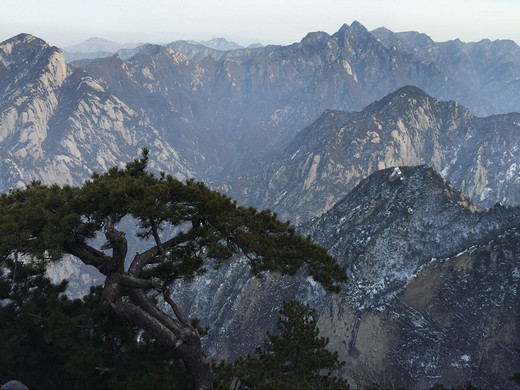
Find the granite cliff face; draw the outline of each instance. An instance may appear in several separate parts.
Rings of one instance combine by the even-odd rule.
[[[116,56],[86,62],[81,65],[87,73],[94,75],[103,87],[112,94],[118,97],[148,121],[159,133],[162,138],[176,149],[204,177],[213,177],[221,172],[223,168],[235,154],[234,150],[228,146],[222,125],[215,121],[208,107],[208,86],[211,82],[206,69],[191,61],[184,55],[163,46],[155,45],[147,45],[126,61]]]
[[[520,203],[520,156],[517,152],[520,144],[520,114],[515,113],[481,118],[474,116],[469,110],[453,101],[446,102],[434,99],[418,88],[406,86],[370,105],[360,112],[327,111],[313,124],[299,133],[278,159],[270,164],[258,175],[229,182],[221,187],[233,197],[261,208],[270,207],[284,218],[299,222],[321,215],[349,192],[358,182],[377,170],[393,166],[427,164],[434,168],[470,197],[480,207],[489,207],[498,202],[512,205]]]
[[[47,183],[80,184],[94,171],[101,171],[135,158],[143,146],[153,147],[157,154],[154,168],[168,171],[182,179],[193,175],[190,167],[144,118],[115,96],[106,92],[101,85],[83,71],[67,66],[62,52],[33,36],[22,34],[0,44],[0,168],[2,172],[0,179],[0,187],[4,192],[9,188],[19,186],[32,180],[41,180]]]
[[[518,367],[520,360],[515,351],[520,342],[518,334],[520,270],[518,262],[520,254],[520,209],[498,205],[486,211],[480,211],[463,195],[431,168],[418,166],[385,169],[371,175],[321,218],[302,227],[301,231],[326,247],[347,269],[350,278],[339,295],[326,295],[321,287],[305,276],[285,278],[270,274],[262,278],[251,278],[241,262],[234,263],[191,284],[178,286],[175,295],[185,298],[182,309],[200,318],[208,318],[213,328],[205,341],[207,350],[212,354],[228,358],[252,352],[264,335],[259,329],[273,331],[281,301],[296,298],[310,303],[320,311],[319,324],[322,334],[330,338],[330,346],[347,362],[345,374],[357,386],[425,388],[437,383],[453,386],[471,380],[475,385],[490,388],[512,388],[506,378]],[[193,300],[194,296],[209,297],[203,300]]]

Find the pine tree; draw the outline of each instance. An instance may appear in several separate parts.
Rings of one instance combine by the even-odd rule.
[[[167,286],[176,279],[194,277],[204,272],[210,261],[217,266],[239,252],[248,258],[253,275],[269,270],[291,275],[304,266],[312,277],[330,291],[338,291],[342,282],[346,281],[345,270],[322,248],[296,233],[288,222],[280,222],[270,211],[238,206],[226,196],[211,190],[202,183],[191,180],[183,183],[164,173],[157,177],[146,170],[148,163],[148,150],[143,149],[143,157],[126,164],[124,169],[114,167],[102,175],[96,174],[81,187],[45,185],[35,181],[23,189],[16,189],[0,196],[0,253],[5,257],[25,256],[40,262],[58,261],[65,254],[73,255],[86,264],[97,268],[105,276],[101,303],[121,318],[132,322],[183,361],[194,388],[212,388],[210,360],[203,354],[198,331],[180,312]],[[129,256],[126,233],[120,230],[120,223],[126,216],[134,219],[138,229],[138,237],[151,243],[148,250]],[[158,308],[150,292],[161,295],[175,315],[171,316]],[[107,241],[97,248],[93,239],[99,234],[103,234]]]
[[[0,307],[0,338],[1,342],[0,367],[0,384],[16,378],[21,380],[32,389],[44,388],[53,389],[165,389],[184,388],[189,385],[188,377],[181,363],[176,360],[147,334],[128,321],[122,320],[111,312],[106,313],[101,304],[101,288],[94,288],[82,299],[70,300],[64,295],[66,283],[54,284],[36,267],[26,264],[17,264],[7,259],[3,262],[4,274],[0,281],[0,298],[3,303]]]
[[[268,338],[262,347],[257,348],[257,356],[253,357],[240,358],[231,365],[222,363],[217,367],[221,374],[217,378],[217,387],[230,388],[230,383],[241,383],[244,388],[263,390],[272,389],[349,389],[348,383],[343,379],[332,375],[345,364],[339,361],[337,352],[331,352],[326,348],[329,342],[328,338],[320,337],[314,310],[295,301],[288,301],[283,304],[278,323],[280,335],[267,334]]]

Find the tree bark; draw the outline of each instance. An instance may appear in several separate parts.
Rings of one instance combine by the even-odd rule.
[[[165,248],[170,248],[184,241],[187,236],[177,237],[162,244],[156,236],[156,246],[141,254],[136,254],[127,274],[124,270],[124,263],[127,253],[127,241],[123,233],[115,229],[113,221],[110,217],[106,219],[104,232],[108,241],[106,245],[112,249],[113,253],[109,256],[87,245],[68,246],[67,251],[79,258],[86,264],[94,265],[106,275],[103,292],[105,303],[113,309],[117,315],[134,323],[142,329],[146,331],[163,346],[172,350],[176,356],[182,360],[191,379],[191,385],[193,389],[204,390],[213,388],[213,379],[209,360],[202,351],[200,337],[196,329],[184,319],[172,299],[166,296],[169,292],[167,288],[151,280],[140,279],[138,276],[143,268],[149,264],[163,261]],[[157,307],[145,293],[152,289],[162,292],[175,313],[176,319],[168,315]]]
[[[202,352],[201,344],[199,335],[191,326],[187,326],[169,317],[169,325],[174,321],[177,332],[175,332],[168,326],[159,319],[140,307],[130,302],[125,302],[122,298],[114,304],[114,309],[117,314],[122,317],[131,320],[157,340],[162,345],[173,350],[176,356],[183,360],[187,371],[191,379],[191,384],[193,389],[204,390],[213,388],[213,381],[209,359]]]

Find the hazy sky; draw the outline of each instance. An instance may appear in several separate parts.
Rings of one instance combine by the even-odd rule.
[[[182,39],[207,40],[214,37],[223,37],[243,45],[259,42],[263,44],[288,44],[299,41],[310,31],[336,32],[344,23],[350,24],[356,19],[370,30],[384,26],[395,32],[412,30],[426,33],[436,41],[443,41],[458,38],[464,41],[478,41],[484,38],[497,39],[512,39],[520,44],[520,0],[253,0],[44,0],[0,0],[0,42],[22,32],[30,33],[46,40],[49,44],[63,47],[81,42],[92,37],[100,37],[121,43],[132,42],[166,43]]]

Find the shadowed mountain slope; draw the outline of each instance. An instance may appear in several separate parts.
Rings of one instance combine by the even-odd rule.
[[[434,168],[470,197],[480,207],[490,207],[495,203],[520,204],[520,156],[517,152],[520,144],[520,114],[516,113],[480,118],[475,116],[466,108],[452,101],[447,102],[434,99],[418,88],[407,86],[366,107],[363,111],[354,113],[327,111],[313,124],[298,134],[279,159],[271,163],[257,176],[229,182],[221,188],[240,201],[262,208],[269,207],[285,218],[300,222],[320,215],[329,209],[361,180],[377,170],[399,165],[411,165],[426,164]]]

